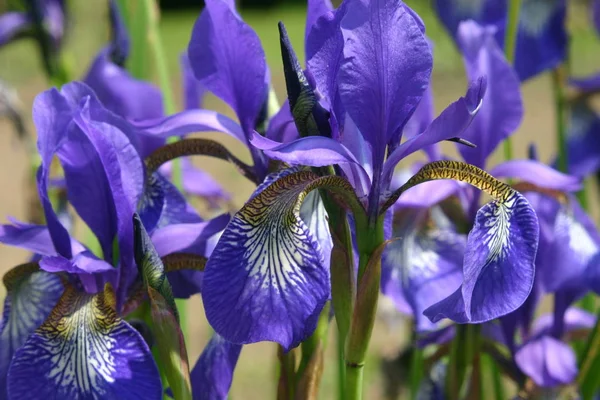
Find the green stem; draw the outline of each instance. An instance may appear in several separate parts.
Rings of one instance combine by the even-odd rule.
[[[521,5],[521,0],[510,0],[509,4],[506,33],[505,36],[505,44],[504,49],[506,58],[510,64],[514,64],[514,60],[516,47],[516,42],[518,30],[519,16]],[[505,139],[503,146],[504,146],[504,154],[505,160],[511,160],[513,157],[511,138],[510,136]]]
[[[552,76],[553,90],[556,109],[556,125],[558,156],[558,169],[563,172],[566,172],[568,168],[568,159],[566,143],[567,126],[566,121],[566,115],[568,111],[568,104],[565,95],[565,85],[567,74],[566,67],[558,67],[552,71]]]
[[[410,399],[416,399],[420,385],[423,375],[424,367],[424,363],[423,350],[417,347],[416,344],[416,335],[413,335],[413,339],[412,342],[415,346],[412,351],[411,358],[410,381]]]
[[[360,257],[359,262],[358,285],[355,307],[353,311],[352,320],[345,348],[346,358],[346,395],[349,400],[362,400],[364,366],[367,352],[374,324],[380,285],[381,269],[381,254],[384,246],[383,217],[379,217],[374,225],[369,225],[366,216],[355,215],[357,238],[357,245]]]
[[[340,400],[346,400],[345,389],[346,376],[345,355],[345,340],[341,335],[339,329],[337,331],[337,362],[338,372],[337,370],[338,398]]]

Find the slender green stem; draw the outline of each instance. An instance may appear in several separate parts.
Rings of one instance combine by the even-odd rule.
[[[494,398],[497,400],[502,400],[506,399],[505,394],[504,387],[502,379],[502,374],[495,361],[492,357],[487,354],[482,354],[482,360],[487,369],[490,373],[492,379],[494,391]]]
[[[411,358],[410,381],[410,399],[416,399],[422,378],[423,378],[424,367],[424,363],[423,350],[419,348],[415,345],[412,351]],[[412,344],[416,344],[416,335],[413,336]]]
[[[338,366],[337,376],[338,392],[337,390],[339,400],[346,400],[345,389],[346,376],[345,353],[345,341],[338,328],[336,337],[337,341],[337,368]]]
[[[510,64],[514,64],[514,60],[516,47],[516,42],[518,30],[519,16],[521,5],[521,0],[510,0],[508,10],[508,14],[504,48],[506,58]],[[505,139],[503,146],[504,146],[504,156],[505,160],[511,160],[513,157],[512,145],[510,136]]]
[[[568,168],[568,158],[566,142],[567,127],[566,120],[567,111],[568,104],[565,97],[565,91],[567,74],[566,67],[558,67],[552,71],[552,76],[553,90],[556,109],[556,127],[558,155],[558,167],[560,171],[566,172]]]

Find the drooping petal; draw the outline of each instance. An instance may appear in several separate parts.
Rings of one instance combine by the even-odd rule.
[[[568,160],[568,169],[569,173],[582,178],[594,173],[600,169],[600,116],[592,109],[586,101],[573,104],[571,110],[571,121],[569,127],[567,142]]]
[[[400,0],[356,1],[348,4],[348,9],[341,22],[341,28],[344,39],[343,55],[338,78],[338,84],[341,100],[346,110],[372,148],[375,167],[384,161],[386,144],[399,142],[402,129],[418,104],[429,82],[432,66],[431,50],[418,22],[404,4]]]
[[[490,174],[498,178],[508,178],[517,179],[534,184],[539,187],[569,192],[576,191],[581,189],[581,181],[578,177],[565,174],[547,165],[537,161],[531,160],[512,160],[501,163],[490,170]]]
[[[62,282],[58,276],[40,270],[34,263],[17,266],[6,274],[3,279],[7,290],[4,306],[2,321],[0,325],[0,399],[7,400],[6,381],[9,365],[14,354],[25,342],[28,337],[42,324],[56,304],[64,289]]]
[[[483,27],[472,21],[461,23],[458,32],[458,38],[462,51],[469,80],[474,80],[482,76],[487,76],[487,89],[480,108],[472,124],[459,136],[477,145],[476,149],[462,145],[458,145],[458,149],[466,162],[484,168],[486,160],[499,144],[515,131],[521,123],[523,112],[519,78],[505,58],[493,35],[495,30],[493,27]]]
[[[504,202],[493,201],[487,204],[478,211],[474,226],[468,236],[464,262],[464,282],[452,295],[427,309],[424,314],[434,322],[446,317],[460,323],[468,322],[475,323],[484,322],[499,317],[515,310],[526,300],[532,288],[534,279],[534,263],[538,245],[539,230],[538,221],[535,213],[525,198],[515,190]]]
[[[527,342],[519,349],[515,355],[515,360],[520,369],[534,381],[538,385],[542,387],[552,387],[570,383],[575,379],[578,369],[575,355],[570,346],[563,342],[550,336],[543,335]]]
[[[18,12],[4,12],[0,17],[0,46],[4,45],[8,43],[12,40],[20,33],[31,27],[31,22],[29,17],[26,13]]]
[[[147,345],[141,335],[126,322],[119,318],[115,310],[115,296],[109,286],[97,295],[80,294],[70,285],[44,323],[30,336],[22,347],[16,352],[8,372],[8,387],[9,399],[29,398],[34,399],[62,398],[77,399],[102,398],[137,399],[162,399],[162,390],[158,370]]]
[[[428,146],[453,137],[461,136],[462,132],[468,127],[478,111],[485,93],[487,85],[487,80],[483,77],[470,84],[465,97],[462,97],[445,109],[431,124],[424,132],[406,141],[399,146],[387,158],[383,170],[383,181],[389,185],[394,170],[396,166],[402,159],[411,154]]]
[[[318,317],[330,294],[329,270],[325,266],[321,246],[299,216],[299,207],[307,192],[315,188],[317,184],[340,185],[339,180],[332,181],[333,176],[319,179],[313,173],[285,170],[267,179],[276,180],[266,188],[260,187],[250,200],[233,218],[222,235],[206,266],[202,295],[208,321],[219,335],[232,342],[242,344],[263,341],[276,341],[286,349],[294,347],[311,334],[316,325]],[[351,190],[347,185],[344,190]]]
[[[229,5],[221,0],[209,0],[194,26],[188,49],[190,63],[196,77],[205,87],[231,106],[238,116],[241,125],[247,131],[254,129],[268,94],[268,77],[265,56],[259,38],[250,26],[245,23]]]
[[[242,346],[237,344],[230,343],[215,333],[204,349],[190,376],[194,400],[222,400],[226,399],[232,382],[233,374]]]
[[[404,299],[410,304],[418,332],[434,329],[434,325],[422,315],[423,311],[451,294],[462,281],[462,265],[466,241],[466,237],[450,230],[435,228],[428,229],[422,225],[427,221],[427,210],[405,209],[395,215],[395,219],[393,234],[398,239],[387,245],[382,258],[382,269],[381,286],[383,294],[389,295],[398,305],[397,298],[402,303]]]

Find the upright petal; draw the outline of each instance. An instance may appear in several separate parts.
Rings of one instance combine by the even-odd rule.
[[[233,377],[233,374],[242,346],[237,344],[230,343],[215,333],[204,349],[190,376],[194,400],[226,400]]]
[[[434,322],[446,317],[460,323],[470,322],[477,323],[488,321],[507,314],[521,306],[528,296],[533,286],[535,269],[534,264],[538,246],[539,228],[536,214],[523,196],[515,191],[503,202],[493,201],[487,204],[478,211],[474,226],[468,236],[464,262],[464,282],[452,295],[427,309],[424,314]]]
[[[432,67],[432,57],[430,48],[418,22],[400,0],[366,0],[349,3],[347,12],[340,23],[344,40],[343,56],[338,79],[339,91],[343,105],[367,141],[372,147],[375,170],[384,160],[386,144],[398,142],[403,128],[418,104],[424,91],[428,85]]]
[[[80,294],[70,285],[46,320],[27,340],[15,354],[8,373],[8,387],[9,399],[46,399],[55,397],[74,399],[104,398],[135,399],[162,399],[162,390],[158,370],[147,345],[141,335],[126,322],[119,318],[115,310],[115,297],[109,286],[102,292],[96,295]]]
[[[311,32],[312,28],[320,17],[328,12],[333,10],[334,8],[330,0],[308,0],[307,9],[307,13],[305,33],[305,48],[308,41],[309,33]]]
[[[109,0],[109,13],[111,25],[111,58],[114,63],[120,66],[124,65],[129,55],[130,49],[130,39],[126,25],[116,0]]]
[[[207,0],[205,8],[194,26],[188,49],[190,63],[196,77],[204,86],[232,107],[238,117],[243,128],[248,131],[254,128],[268,95],[268,80],[265,56],[259,38],[249,25],[247,25],[227,3],[221,0]]]
[[[487,76],[487,90],[479,111],[472,124],[459,136],[477,145],[476,149],[461,145],[457,146],[465,161],[484,169],[486,160],[499,144],[515,131],[520,124],[523,116],[523,108],[518,77],[504,56],[494,37],[495,28],[479,26],[474,20],[461,23],[458,32],[458,39],[462,51],[469,80],[474,80],[482,76]]]
[[[415,110],[412,116],[405,125],[402,137],[406,140],[425,132],[427,128],[434,120],[434,114],[433,91],[430,84],[425,91],[419,104]],[[435,144],[424,148],[424,149],[430,161],[434,161],[442,158],[437,144]]]
[[[42,324],[56,304],[62,293],[64,288],[59,276],[39,270],[35,263],[21,265],[14,268],[5,275],[3,280],[7,290],[4,306],[2,321],[0,327],[0,399],[7,400],[6,381],[9,365],[14,354],[25,342],[29,336]]]
[[[202,100],[205,90],[204,86],[197,80],[192,69],[187,51],[180,55],[180,62],[182,79],[182,83],[184,95],[184,106],[185,110],[188,110],[200,108],[202,104]]]
[[[263,341],[275,341],[287,349],[294,347],[311,334],[315,328],[319,315],[330,294],[329,271],[325,266],[322,248],[299,215],[300,204],[308,192],[315,187],[315,174],[285,170],[269,178],[275,182],[262,185],[241,210],[236,214],[223,233],[205,268],[202,296],[208,321],[219,335],[232,342],[242,344]]]

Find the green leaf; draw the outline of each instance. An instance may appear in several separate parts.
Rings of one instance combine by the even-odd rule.
[[[166,277],[165,267],[150,239],[138,215],[134,214],[133,220],[134,226],[134,241],[135,259],[150,301],[152,320],[152,329],[155,337],[160,359],[163,365],[170,386],[176,399],[188,400],[192,398],[189,374],[189,363],[184,338],[179,323],[179,317],[171,287]]]

